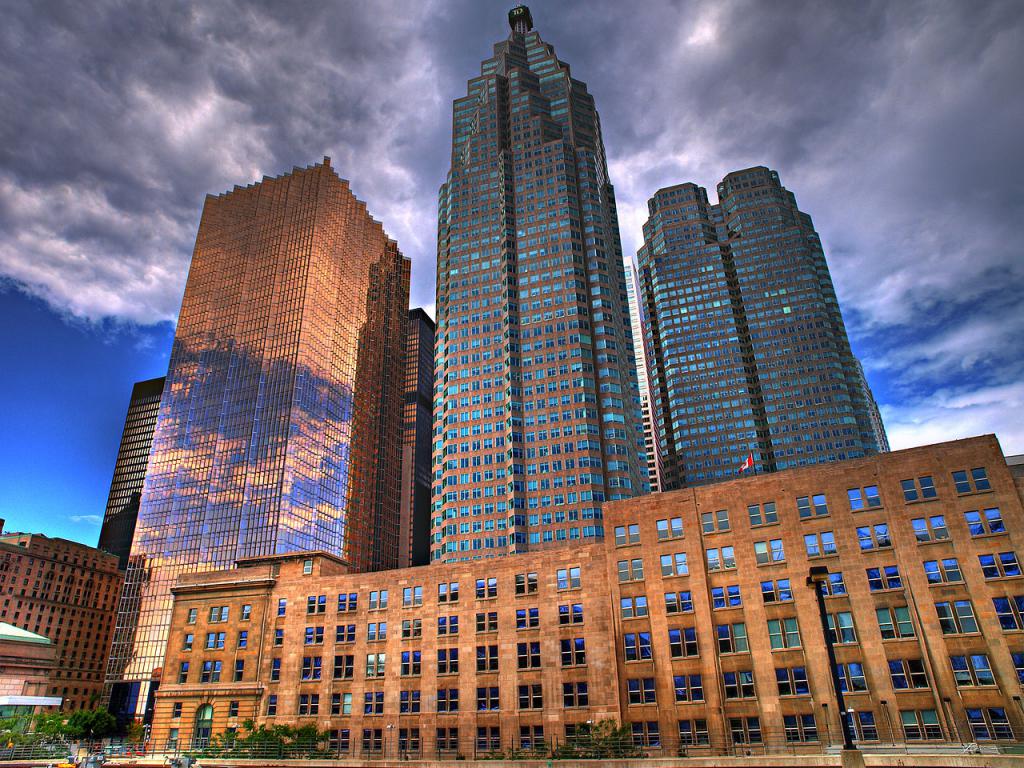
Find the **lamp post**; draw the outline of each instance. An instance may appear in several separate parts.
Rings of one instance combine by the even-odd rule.
[[[833,639],[830,635],[824,599],[821,585],[828,580],[829,574],[827,566],[812,566],[809,571],[807,583],[815,592],[830,670],[830,674],[840,716],[842,730],[844,750],[856,750],[853,740],[851,724],[846,708],[838,673]]]

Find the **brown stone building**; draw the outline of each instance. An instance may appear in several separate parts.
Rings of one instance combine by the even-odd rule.
[[[56,665],[56,654],[54,646],[48,638],[0,621],[0,718],[33,714],[47,707],[60,705],[61,697],[48,695]]]
[[[568,738],[605,717],[629,724],[635,741],[649,750],[752,748],[818,749],[840,741],[840,722],[809,568],[824,565],[829,572],[825,603],[856,738],[864,742],[1007,741],[1024,734],[1024,581],[1017,553],[1024,553],[1024,509],[995,437],[986,436],[643,497],[605,507],[605,540],[487,561],[351,575],[337,559],[317,552],[242,561],[235,571],[189,575],[177,583],[164,682],[157,697],[154,738],[183,745],[238,726],[249,717],[265,723],[313,724],[331,733],[331,747],[341,752],[478,752]]]
[[[102,692],[104,672],[123,575],[118,569],[118,557],[76,542],[34,534],[13,533],[0,537],[0,620],[49,639],[54,649],[56,666],[52,673],[46,694],[63,698],[65,710],[94,706]]]

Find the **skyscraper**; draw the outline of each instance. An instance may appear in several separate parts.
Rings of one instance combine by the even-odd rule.
[[[639,299],[640,290],[637,269],[631,261],[627,270],[627,287],[631,325],[634,342],[634,355],[637,371],[645,448],[647,460],[648,480],[651,492],[658,492],[662,491],[661,478],[661,456],[657,430],[653,420],[654,414],[651,407],[648,374],[648,355],[642,329],[646,323],[645,307]]]
[[[144,711],[163,658],[173,582],[178,575],[200,569],[227,568],[240,558],[301,550],[323,550],[344,558],[356,571],[397,565],[404,348],[408,323],[409,263],[325,158],[325,162],[206,199],[172,350],[108,667],[114,709],[124,714]]]
[[[535,548],[556,541],[601,536],[601,503],[634,495],[646,489],[646,472],[626,289],[613,188],[608,177],[599,119],[591,94],[532,28],[530,10],[520,5],[508,14],[512,32],[481,65],[480,75],[469,81],[467,95],[454,101],[451,169],[439,193],[436,356],[432,509],[432,560],[488,557]]]
[[[399,567],[428,564],[429,560],[430,534],[431,433],[432,421],[435,323],[422,308],[409,310],[408,332],[406,344],[402,460],[402,487],[399,544]]]
[[[152,443],[165,377],[135,383],[133,387],[121,439],[99,538],[98,548],[116,555],[119,559],[119,568],[124,570],[127,565],[137,518],[147,463]]]
[[[691,183],[660,189],[650,200],[643,245],[638,254],[642,301],[647,317],[645,340],[651,353],[650,390],[662,450],[665,488],[669,489],[732,478],[751,452],[757,471],[773,471],[801,465],[859,457],[880,450],[858,368],[850,346],[820,241],[809,216],[798,209],[794,195],[782,186],[776,171],[758,167],[729,174],[718,187],[719,204],[710,205],[705,189]]]

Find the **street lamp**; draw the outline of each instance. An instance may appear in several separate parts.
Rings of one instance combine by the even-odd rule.
[[[822,588],[822,584],[828,580],[829,572],[827,566],[811,566],[806,584],[814,589],[830,668],[830,674],[840,716],[843,738],[843,750],[856,750],[853,739],[850,716],[846,708],[839,679],[835,654],[833,637],[830,633]]]

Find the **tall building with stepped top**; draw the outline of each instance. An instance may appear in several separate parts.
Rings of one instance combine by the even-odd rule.
[[[638,254],[641,302],[646,316],[645,342],[650,353],[650,395],[661,453],[665,490],[731,479],[752,453],[754,471],[767,472],[870,455],[886,447],[878,408],[872,412],[859,364],[852,352],[821,243],[811,221],[772,169],[757,167],[731,173],[717,186],[719,204],[710,203],[705,189],[691,182],[661,189],[649,201],[649,218],[644,227],[644,243]]]
[[[171,586],[182,573],[232,567],[237,559],[305,550],[329,552],[361,571],[398,565],[403,377],[408,316],[409,262],[324,158],[324,162],[206,199],[176,332],[158,418],[107,671],[114,710],[124,718],[147,713],[155,684],[160,680],[171,607]]]
[[[603,535],[601,506],[648,490],[632,336],[614,193],[609,176],[594,97],[534,29],[530,11],[521,5],[510,12],[511,35],[499,43],[454,106],[451,169],[439,192],[436,361],[434,414],[431,560],[438,561],[476,559],[532,550],[562,541],[595,539]]]

